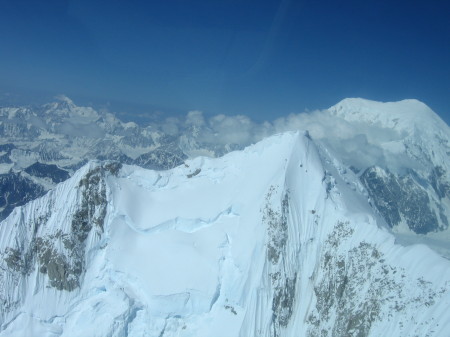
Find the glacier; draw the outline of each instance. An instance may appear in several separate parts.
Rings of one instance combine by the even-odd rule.
[[[356,174],[342,166],[333,155],[304,132],[287,132],[272,136],[240,151],[231,152],[220,158],[197,157],[167,171],[157,171],[111,162],[91,161],[42,197],[16,209],[0,224],[0,336],[218,336],[271,336],[448,336],[450,325],[448,310],[450,303],[450,262],[423,244],[400,245],[383,218],[369,203],[366,190]]]

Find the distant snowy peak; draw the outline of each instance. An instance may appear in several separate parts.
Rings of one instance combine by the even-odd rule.
[[[401,132],[405,131],[409,133],[413,133],[417,130],[448,129],[447,124],[430,108],[425,104],[415,99],[407,99],[396,102],[380,102],[359,98],[348,98],[327,109],[334,115],[340,117],[350,122],[357,122],[373,124],[377,124],[381,127],[395,129]]]
[[[327,110],[336,121],[344,121],[353,132],[342,143],[332,138],[324,139],[327,147],[334,149],[341,161],[350,167],[356,167],[360,180],[367,190],[372,203],[391,228],[398,233],[407,234],[426,234],[435,238],[443,247],[447,246],[450,235],[449,223],[450,215],[450,127],[424,103],[412,99],[395,102],[382,103],[358,98],[348,98]],[[449,256],[449,250],[444,255]]]
[[[17,123],[24,122],[29,123],[31,128],[48,129],[53,125],[64,122],[83,124],[95,123],[100,120],[115,124],[123,124],[113,115],[104,111],[98,111],[91,107],[87,106],[78,106],[69,98],[65,96],[57,96],[54,101],[38,107],[34,106],[10,107],[0,107],[0,117],[3,122]]]
[[[53,102],[41,106],[11,107],[0,107],[0,219],[4,219],[15,206],[21,205],[41,195],[61,179],[60,171],[70,174],[89,160],[95,159],[104,160],[113,160],[155,169],[167,169],[181,164],[186,157],[177,146],[175,137],[169,137],[151,126],[143,127],[131,122],[125,123],[118,119],[112,114],[103,110],[97,111],[91,107],[79,106],[65,96],[60,96]]]
[[[415,162],[429,169],[435,166],[441,166],[450,171],[449,159],[450,151],[450,128],[438,115],[425,104],[415,99],[409,99],[396,102],[379,102],[358,98],[347,98],[327,110],[331,115],[342,119],[351,124],[353,129],[360,130],[361,134],[372,135],[369,139],[369,143],[378,146],[385,152],[397,155],[404,153]],[[391,132],[389,137],[382,136],[383,132]]]
[[[49,103],[45,104],[44,106],[48,108],[48,111],[55,111],[74,110],[78,108],[79,108],[71,99],[64,95],[60,95],[56,97],[55,96],[56,101]]]

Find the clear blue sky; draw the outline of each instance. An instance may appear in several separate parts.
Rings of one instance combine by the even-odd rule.
[[[450,1],[360,0],[356,1],[284,0],[280,1],[218,0],[109,1],[81,0],[1,0],[0,5],[0,95],[10,94],[22,97],[51,97],[57,94],[65,94],[79,103],[111,104],[111,110],[126,110],[132,112],[150,112],[157,110],[173,113],[183,113],[197,108],[208,114],[246,114],[257,120],[270,119],[289,113],[331,106],[346,97],[360,97],[384,101],[416,98],[426,103],[450,123]]]

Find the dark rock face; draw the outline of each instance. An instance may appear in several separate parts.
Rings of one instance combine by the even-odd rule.
[[[37,162],[23,170],[30,175],[42,178],[50,178],[54,183],[58,183],[67,180],[70,176],[68,171],[61,169],[57,166],[53,164],[45,164]]]
[[[398,201],[401,196],[401,189],[393,175],[389,175],[385,177],[380,176],[374,168],[370,168],[365,171],[361,177],[362,182],[369,192],[370,197],[372,198],[377,208],[383,216],[387,223],[392,227],[399,224],[401,220],[401,217],[398,205]]]
[[[42,186],[35,183],[31,180],[23,176],[19,173],[10,172],[9,174],[0,174],[0,221],[6,218],[12,211],[15,207],[23,205],[32,200],[33,200],[45,194],[45,190]]]
[[[436,166],[432,171],[430,175],[429,180],[431,183],[431,185],[440,199],[447,198],[445,197],[450,198],[450,183],[446,181],[445,180],[445,170],[440,166]]]
[[[286,192],[281,204],[281,211],[274,210],[270,206],[270,200],[276,189],[273,185],[266,196],[266,204],[263,210],[263,222],[266,223],[269,240],[267,244],[267,259],[274,265],[278,264],[284,250],[284,248],[288,239],[287,231],[288,231],[287,219],[289,208],[289,198]]]
[[[84,261],[85,242],[89,234],[94,230],[96,235],[100,236],[103,232],[104,223],[107,202],[106,197],[106,188],[104,180],[106,172],[116,174],[120,168],[120,164],[111,163],[97,167],[86,174],[79,184],[80,202],[77,209],[72,216],[70,232],[65,234],[58,232],[52,237],[36,239],[40,272],[47,274],[50,280],[50,284],[57,289],[71,291],[78,287],[81,281],[80,279],[85,270]],[[61,239],[66,250],[67,254],[58,253],[53,246],[56,239]]]
[[[47,275],[50,286],[58,290],[72,291],[80,286],[85,269],[85,258],[86,240],[89,235],[101,236],[103,232],[107,203],[105,177],[109,174],[117,174],[122,164],[109,162],[95,167],[80,180],[78,187],[78,200],[71,214],[67,214],[70,224],[68,232],[57,228],[54,233],[43,235],[39,234],[41,228],[48,226],[48,222],[52,214],[51,207],[31,222],[24,225],[29,233],[30,240],[26,242],[20,242],[17,247],[8,247],[0,254],[5,264],[6,269],[4,274],[0,278],[12,278],[17,283],[29,276],[36,268],[41,273]],[[2,299],[7,303],[12,304],[6,299]]]
[[[59,252],[55,249],[54,244],[60,240],[66,241],[69,235],[58,232],[54,235],[50,235],[45,237],[37,237],[34,242],[33,251],[37,253],[35,257],[40,272],[47,275],[50,281],[51,286],[59,290],[64,290],[71,291],[79,286],[80,278],[83,271],[82,260],[73,249],[71,253],[67,254]]]
[[[392,266],[386,262],[385,257],[374,245],[363,241],[352,247],[344,248],[354,233],[353,228],[347,222],[338,222],[324,244],[321,256],[315,277],[317,281],[314,290],[316,298],[315,308],[306,320],[312,325],[308,332],[307,337],[338,336],[353,336],[364,337],[370,335],[371,327],[378,322],[391,321],[393,316],[402,317],[407,314],[409,308],[413,307],[420,312],[421,308],[427,307],[433,304],[448,290],[444,289],[434,289],[430,283],[420,278],[416,279],[411,278],[404,269]],[[401,319],[396,322],[401,329],[403,324]],[[409,292],[414,292],[418,295],[412,298]],[[420,332],[421,326],[417,324],[416,329]]]
[[[278,331],[280,327],[287,327],[288,323],[292,316],[296,294],[295,291],[296,291],[297,273],[293,277],[289,277],[284,280],[284,284],[279,285],[275,287],[274,292],[272,303],[272,313],[273,311],[272,322],[274,323],[275,331]]]
[[[377,167],[371,167],[364,172],[360,178],[367,190],[376,207],[384,218],[390,227],[397,226],[403,220],[407,223],[408,227],[417,234],[425,234],[448,228],[448,221],[442,209],[439,214],[439,218],[432,206],[427,180],[419,180],[416,173],[412,172],[403,176],[399,176]],[[431,184],[439,197],[445,197],[448,192],[446,182],[438,182],[439,176],[439,169],[433,171],[434,183],[432,178]]]
[[[4,164],[4,163],[8,164],[12,163],[11,158],[10,160],[11,151],[16,147],[12,144],[2,144],[4,145],[0,145],[0,153],[3,152],[5,152],[1,155],[0,156],[0,164]]]
[[[271,186],[266,196],[266,203],[262,210],[262,219],[267,229],[268,238],[267,247],[267,260],[270,264],[270,280],[273,291],[272,298],[272,322],[273,336],[280,336],[282,329],[287,327],[293,313],[296,291],[297,273],[288,273],[283,266],[285,262],[286,246],[288,238],[289,193],[285,192],[282,196],[279,209],[275,209],[271,207],[271,201],[277,193],[277,187]]]
[[[165,170],[173,168],[182,164],[187,157],[181,150],[171,147],[167,147],[169,148],[157,149],[148,153],[142,155],[136,158],[132,163],[135,165],[145,168],[156,170]]]

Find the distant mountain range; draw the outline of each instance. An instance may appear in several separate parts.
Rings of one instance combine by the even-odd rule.
[[[450,232],[449,228],[450,214],[450,129],[434,112],[421,102],[412,100],[390,103],[382,103],[359,99],[346,99],[326,110],[290,116],[282,120],[251,126],[249,120],[240,116],[233,118],[218,116],[206,120],[196,112],[190,113],[185,120],[170,124],[168,120],[146,126],[122,122],[110,113],[76,105],[68,97],[60,97],[57,101],[38,107],[0,107],[0,219],[6,218],[14,208],[38,197],[73,175],[75,171],[90,160],[109,160],[156,170],[165,170],[183,164],[186,159],[201,155],[219,157],[230,151],[238,150],[268,135],[281,131],[306,128],[320,150],[334,160],[341,176],[355,175],[359,180],[357,188],[367,197],[373,207],[402,242],[424,242],[450,258]]]
[[[182,163],[186,156],[177,145],[178,140],[151,127],[141,127],[133,123],[123,123],[108,113],[100,113],[89,107],[78,107],[70,99],[63,97],[61,101],[47,104],[38,108],[20,107],[0,108],[0,189],[2,198],[0,200],[0,218],[4,219],[14,208],[40,196],[60,182],[66,179],[84,164],[93,159],[118,161],[127,164],[132,164],[148,168],[162,170],[174,167]]]

